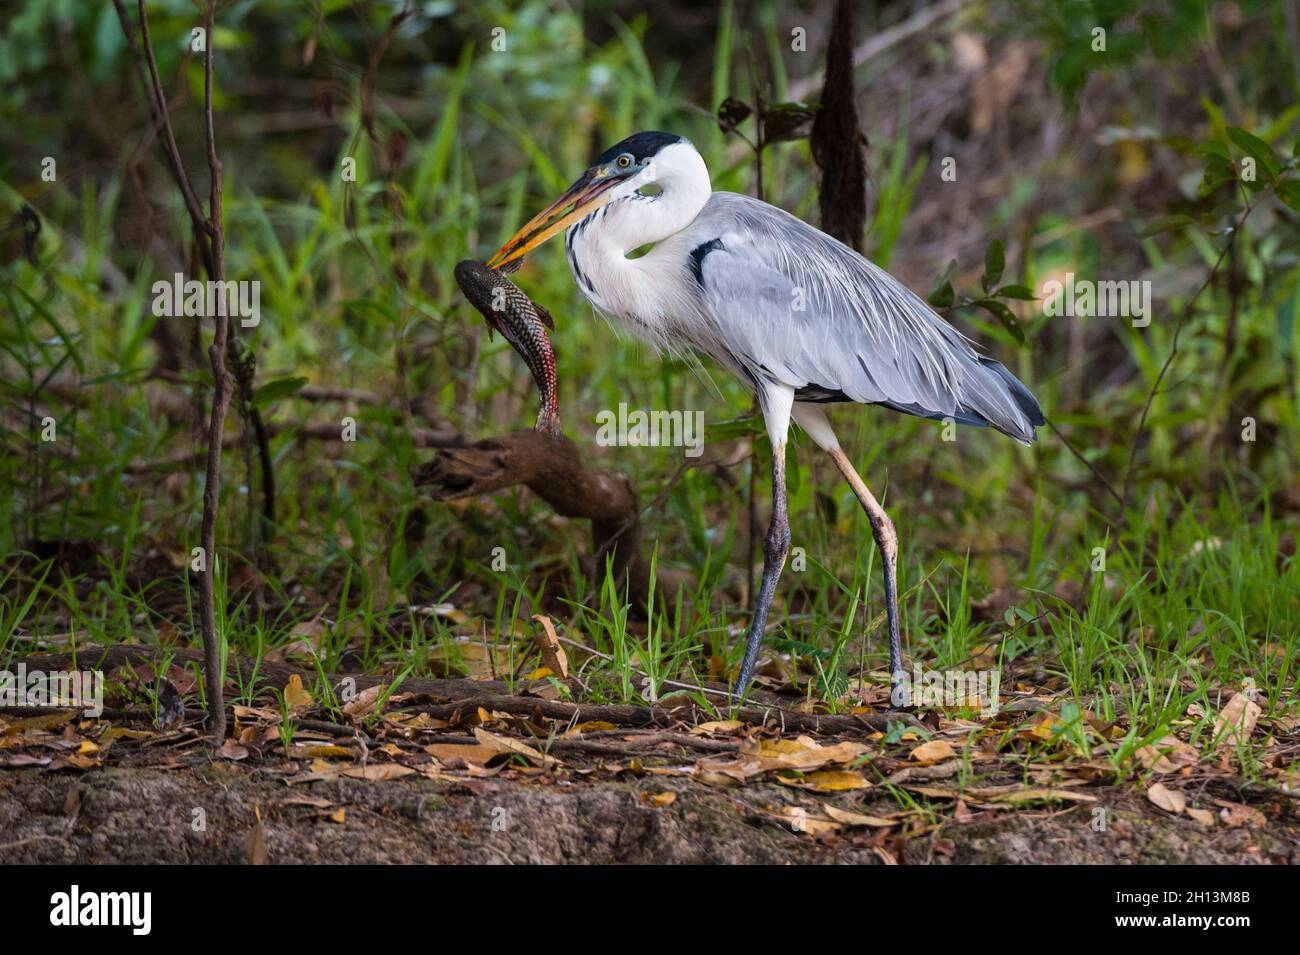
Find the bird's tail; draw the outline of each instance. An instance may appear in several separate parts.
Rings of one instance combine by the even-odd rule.
[[[995,381],[994,388],[1012,400],[1014,408],[1000,401],[995,407],[983,407],[976,409],[989,426],[1025,444],[1032,444],[1037,438],[1035,428],[1047,422],[1036,398],[1021,381],[1014,376],[1002,363],[980,355],[979,362]]]

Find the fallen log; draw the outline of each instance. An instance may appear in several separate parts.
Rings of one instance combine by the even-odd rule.
[[[539,715],[549,719],[569,721],[573,723],[604,722],[637,727],[678,723],[694,723],[716,717],[690,702],[674,706],[644,706],[629,704],[584,704],[517,695],[484,695],[468,700],[403,708],[408,711],[422,712],[436,719],[450,719],[458,713],[464,713],[468,704],[488,710],[523,716]],[[832,714],[800,713],[774,706],[747,705],[721,711],[739,721],[779,731],[836,735],[848,733],[885,732],[895,723],[916,727],[921,726],[911,715],[901,712],[853,714]]]
[[[549,681],[537,681],[512,688],[503,681],[407,677],[393,691],[410,693],[437,701],[403,709],[428,713],[433,718],[448,719],[471,708],[576,722],[602,721],[636,727],[698,723],[716,718],[716,713],[689,702],[671,706],[573,703],[525,695],[530,686],[550,686]],[[762,705],[751,700],[747,705],[720,710],[734,719],[780,731],[834,735],[849,733],[886,732],[894,722],[914,727],[921,726],[912,715],[902,712],[847,714],[798,713],[775,705]],[[169,656],[172,662],[203,664],[203,654],[193,649],[119,645],[105,648],[85,648],[74,654],[67,652],[14,658],[5,665],[12,669],[23,663],[29,673],[36,670],[48,672],[74,668],[112,670],[123,665],[154,666]],[[282,689],[295,674],[309,687],[316,676],[311,671],[230,654],[227,670],[231,675],[253,683],[252,692],[266,688]],[[349,678],[358,691],[389,681],[382,674],[332,674],[329,679],[336,692]]]

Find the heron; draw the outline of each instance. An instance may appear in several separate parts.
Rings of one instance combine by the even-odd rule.
[[[660,351],[703,354],[739,378],[756,394],[772,453],[772,504],[759,589],[733,693],[743,695],[753,678],[774,594],[791,543],[786,486],[786,446],[792,420],[832,459],[863,508],[882,559],[891,680],[905,675],[897,593],[898,536],[893,522],[843,450],[824,410],[827,404],[845,402],[874,405],[919,417],[993,428],[1028,446],[1045,420],[1036,398],[1003,364],[984,355],[907,286],[851,248],[778,207],[746,195],[714,190],[705,161],[690,140],[668,132],[639,131],[602,153],[562,195],[522,226],[486,264],[493,268],[518,268],[519,260],[562,230],[572,278],[595,310]]]

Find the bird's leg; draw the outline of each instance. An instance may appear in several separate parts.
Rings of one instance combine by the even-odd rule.
[[[860,502],[870,522],[875,542],[882,555],[889,639],[890,673],[891,679],[903,669],[903,662],[897,598],[897,565],[898,543],[897,532],[887,513],[873,495],[842,450],[837,447],[828,451]]]
[[[777,582],[787,558],[791,540],[788,518],[785,466],[786,444],[782,442],[773,444],[773,503],[772,514],[765,542],[763,573],[742,665],[734,689],[736,695],[742,695],[750,683],[761,646],[768,614]]]

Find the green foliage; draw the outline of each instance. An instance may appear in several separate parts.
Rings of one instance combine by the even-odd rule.
[[[934,308],[944,310],[978,307],[993,315],[1019,346],[1024,347],[1027,343],[1025,334],[1015,314],[1003,299],[1021,301],[1034,301],[1033,291],[1022,285],[1009,284],[997,287],[1005,267],[1005,254],[1001,241],[994,239],[986,248],[984,273],[980,280],[984,294],[975,296],[957,295],[952,285],[952,278],[957,266],[956,260],[951,260],[947,268],[929,294],[928,300]]]
[[[1051,81],[1069,101],[1077,97],[1093,71],[1119,72],[1132,65],[1145,54],[1164,61],[1175,61],[1204,36],[1207,15],[1212,5],[1210,0],[1171,0],[1159,3],[1147,3],[1142,0],[1024,0],[1013,5],[1017,22],[1047,42],[1052,52]]]

